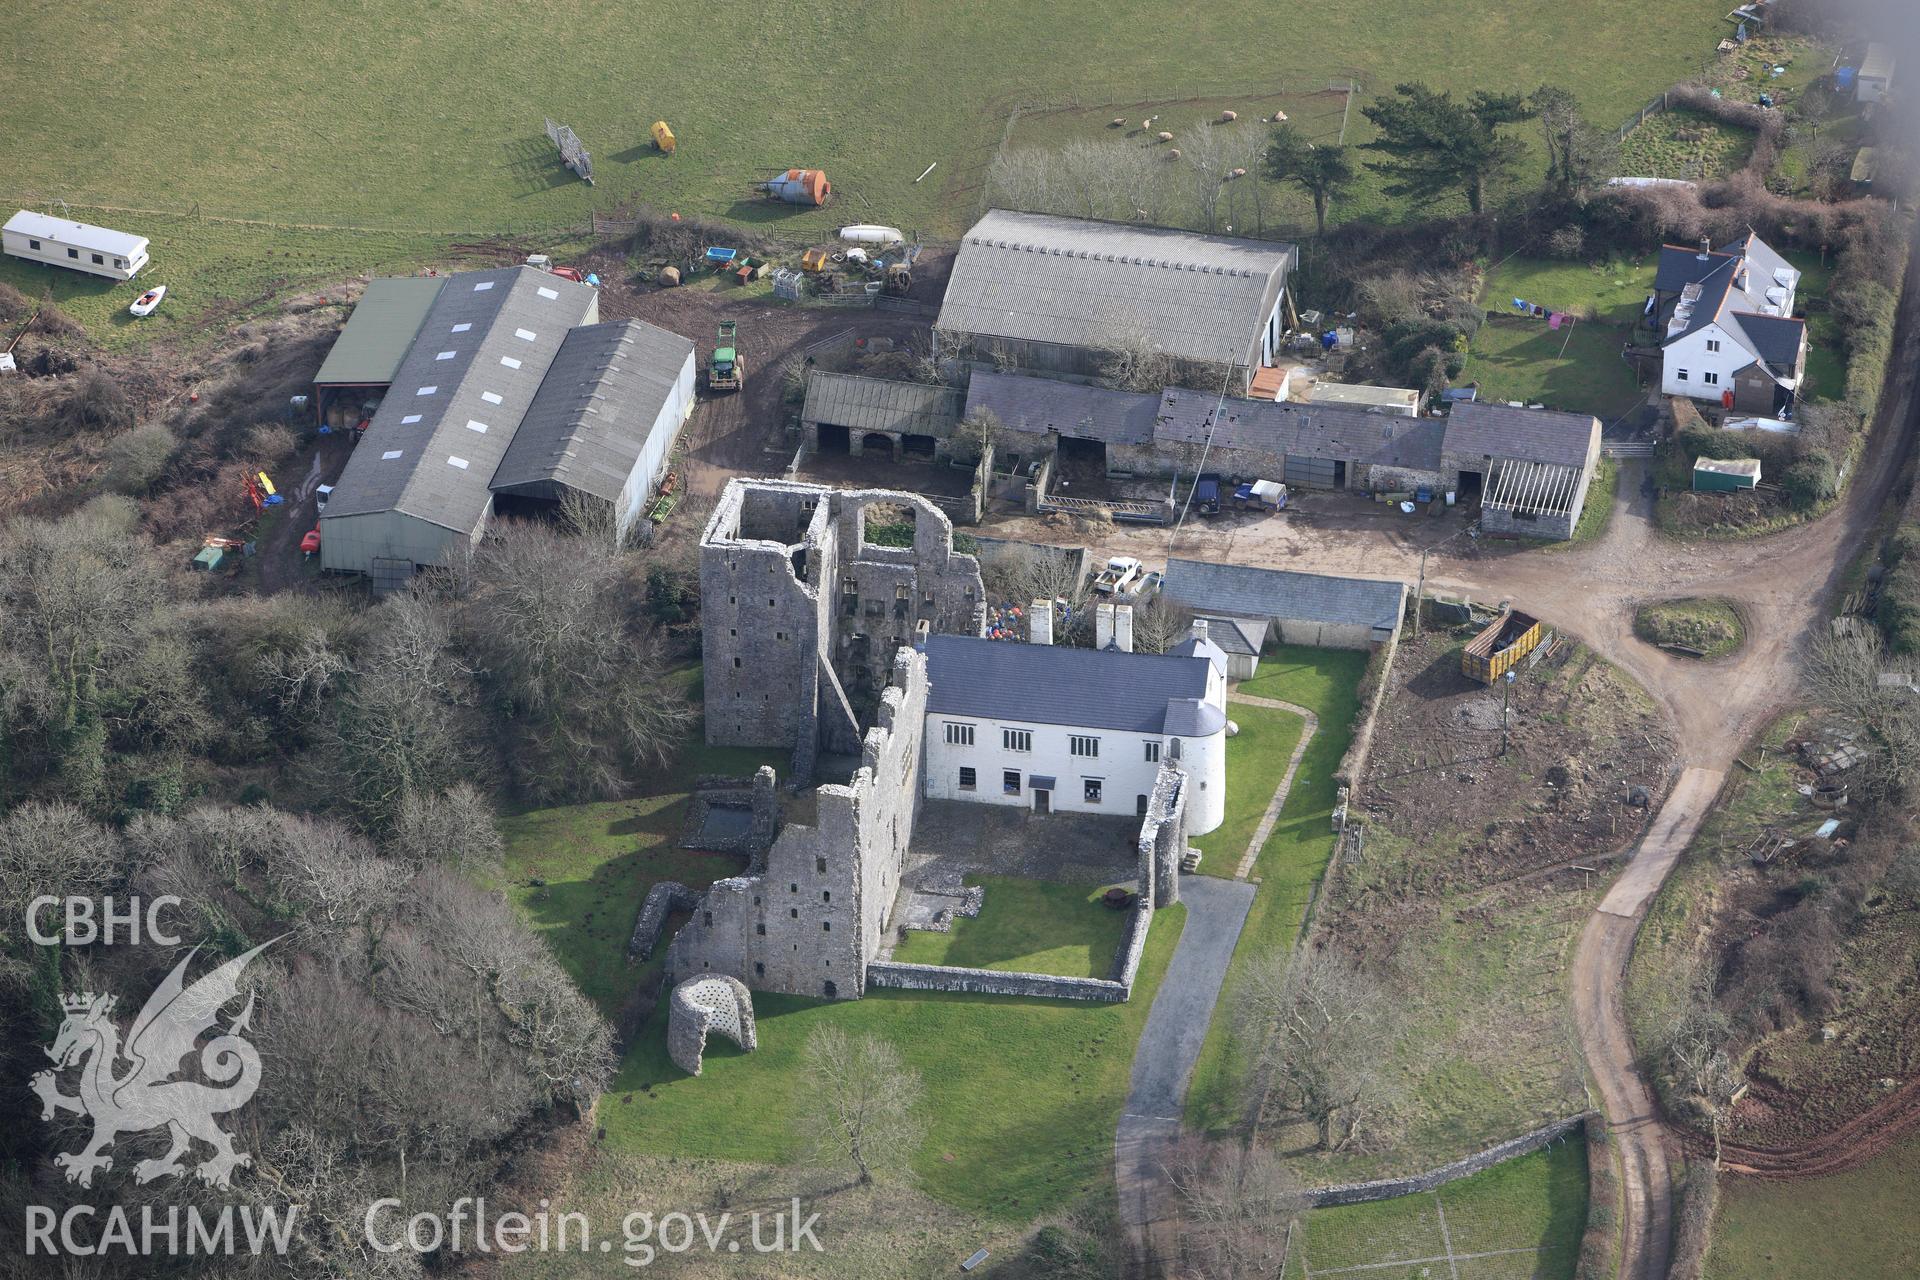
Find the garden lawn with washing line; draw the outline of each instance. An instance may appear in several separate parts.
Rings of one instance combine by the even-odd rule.
[[[804,1156],[792,1119],[803,1100],[802,1057],[808,1037],[817,1027],[835,1026],[851,1034],[872,1034],[891,1043],[922,1079],[928,1136],[913,1165],[923,1189],[945,1203],[998,1220],[1027,1220],[1060,1208],[1110,1181],[1114,1132],[1128,1088],[1133,1050],[1182,928],[1186,908],[1177,905],[1156,912],[1131,1000],[1122,1005],[873,989],[861,1000],[832,1002],[766,993],[754,994],[759,1050],[748,1055],[721,1039],[710,1040],[701,1077],[687,1076],[666,1057],[664,1004],[642,1025],[597,1113],[611,1146],[645,1153],[786,1164]]]
[[[1858,1169],[1825,1177],[1775,1183],[1724,1176],[1703,1275],[1709,1280],[1798,1280],[1803,1277],[1846,1277],[1850,1280],[1904,1280],[1920,1273],[1920,1139],[1911,1137]]]
[[[1358,652],[1280,645],[1261,658],[1258,676],[1235,686],[1235,692],[1292,702],[1316,711],[1320,728],[1306,747],[1279,819],[1259,853],[1252,875],[1259,883],[1194,1073],[1187,1101],[1188,1125],[1216,1132],[1238,1123],[1243,1110],[1242,1087],[1251,1054],[1234,1027],[1237,992],[1249,965],[1292,946],[1303,921],[1309,898],[1334,850],[1330,818],[1335,805],[1334,772],[1348,746],[1358,705],[1357,689],[1368,655]],[[1244,838],[1228,862],[1202,864],[1227,876],[1246,845]],[[1231,787],[1241,738],[1229,741],[1227,762]],[[1266,786],[1269,800],[1286,762],[1284,754]],[[1229,702],[1230,715],[1239,720],[1250,707]]]
[[[1465,366],[1455,384],[1477,383],[1480,400],[1497,403],[1516,401],[1562,411],[1591,414],[1607,422],[1633,408],[1641,396],[1634,374],[1620,354],[1627,330],[1597,321],[1580,320],[1552,331],[1546,318],[1503,314],[1495,308],[1470,342]]]
[[[956,917],[949,932],[912,930],[893,952],[892,959],[899,962],[1027,972],[1073,977],[1108,978],[1130,913],[1109,908],[1100,901],[1106,885],[1091,888],[1000,876],[981,876],[974,880],[986,890],[978,917]]]
[[[1695,68],[1719,36],[1725,5],[1711,0],[1621,0],[1580,14],[1582,58],[1565,61],[1563,11],[1493,0],[1385,9],[1364,0],[1326,2],[1286,33],[1287,74],[1275,70],[1273,42],[1246,38],[1273,17],[1267,5],[1231,0],[1199,22],[1174,21],[1144,0],[902,7],[856,16],[826,0],[776,0],[718,38],[702,6],[654,6],[641,15],[620,6],[560,0],[542,10],[546,39],[518,11],[473,0],[440,0],[426,8],[328,0],[266,8],[233,0],[73,0],[56,23],[16,24],[0,74],[0,152],[8,156],[4,197],[45,207],[65,199],[77,215],[152,234],[150,209],[328,227],[372,227],[465,241],[505,232],[536,242],[636,197],[661,210],[737,220],[812,239],[845,222],[873,221],[950,237],[979,211],[981,178],[1015,102],[1128,99],[1260,86],[1319,89],[1342,68],[1358,69],[1369,94],[1415,76],[1459,93],[1565,84],[1604,129]],[[269,230],[231,226],[203,245],[155,236],[151,280],[173,287],[162,314],[201,315],[215,303],[241,303],[265,277],[260,245],[276,246]],[[823,166],[838,188],[834,206],[812,212],[769,203],[748,188],[791,166]],[[331,243],[326,263],[275,259],[273,277],[290,285],[336,277],[363,252],[351,234]],[[572,126],[593,156],[596,187],[566,172],[543,132],[543,116]],[[164,76],[129,75],[121,41],[72,41],[70,30],[111,30],[136,41],[143,65],[166,68]],[[127,285],[93,296],[71,303],[81,322],[96,326],[133,296]],[[677,155],[655,153],[646,132],[653,119],[667,119],[680,139]],[[0,276],[36,295],[52,272]],[[886,57],[856,33],[884,34]],[[1537,128],[1514,129],[1532,150]]]
[[[1577,1133],[1566,1140],[1427,1193],[1309,1212],[1294,1236],[1285,1276],[1297,1280],[1350,1268],[1376,1280],[1417,1280],[1424,1277],[1457,1277],[1461,1280],[1572,1280],[1586,1223],[1588,1195],[1585,1142]]]

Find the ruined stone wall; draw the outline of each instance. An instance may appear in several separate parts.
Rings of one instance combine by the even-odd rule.
[[[876,725],[864,736],[861,765],[847,785],[823,785],[815,790],[817,816],[812,826],[789,824],[779,830],[760,873],[730,878],[711,886],[669,948],[666,966],[670,982],[712,974],[735,976],[752,989],[837,998],[857,997],[865,991],[867,962],[876,954],[898,887],[902,864],[918,812],[919,792],[914,774],[920,754],[928,686],[925,656],[908,648],[896,657],[896,680],[881,696]]]
[[[884,988],[1108,1002],[1124,1002],[1130,994],[1128,985],[1108,979],[1073,978],[1051,975],[886,961],[873,963],[868,969],[868,983],[877,988]]]

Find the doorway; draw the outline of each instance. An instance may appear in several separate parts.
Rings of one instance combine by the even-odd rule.
[[[818,425],[818,451],[823,454],[845,455],[850,452],[850,434],[847,427],[823,422]]]
[[[1034,803],[1034,812],[1039,815],[1049,814],[1051,810],[1051,792],[1046,789],[1037,788],[1033,791]]]

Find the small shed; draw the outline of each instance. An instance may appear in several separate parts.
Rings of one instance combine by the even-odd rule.
[[[1761,475],[1761,463],[1759,459],[1743,459],[1723,460],[1700,457],[1694,463],[1692,487],[1695,491],[1710,492],[1730,492],[1756,489]]]
[[[377,278],[369,283],[314,378],[316,418],[324,424],[332,404],[344,402],[345,411],[337,425],[345,426],[358,419],[363,404],[379,402],[384,396],[448,277],[418,277]]]
[[[1855,79],[1856,101],[1863,105],[1879,102],[1886,97],[1890,89],[1896,66],[1894,55],[1888,46],[1881,42],[1873,42],[1868,45]]]

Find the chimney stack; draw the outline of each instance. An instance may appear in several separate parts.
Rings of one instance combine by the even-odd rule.
[[[1030,643],[1048,645],[1053,644],[1053,625],[1052,602],[1048,600],[1036,599],[1031,602],[1028,614]]]
[[[1700,241],[1700,250],[1697,256],[1699,260],[1703,261],[1707,260],[1711,252],[1710,238],[1703,236]]]
[[[1114,643],[1115,621],[1115,605],[1109,601],[1101,601],[1095,607],[1095,649],[1104,651]]]
[[[1114,607],[1114,643],[1121,652],[1133,653],[1133,606],[1129,604],[1121,604]]]
[[[1192,622],[1191,637],[1197,643],[1205,643],[1209,638],[1209,628],[1206,619],[1197,618]]]

